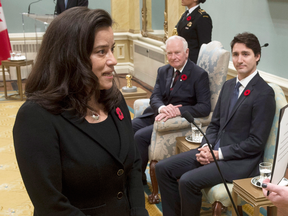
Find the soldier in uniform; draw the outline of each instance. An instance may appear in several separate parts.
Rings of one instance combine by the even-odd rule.
[[[200,8],[200,3],[203,3],[207,0],[182,0],[182,6],[185,6],[189,9],[183,13],[180,19],[175,27],[175,31],[174,33],[185,38],[188,43],[189,53],[189,59],[193,61],[196,65],[197,62],[199,51],[202,44],[211,42],[212,28],[212,21],[209,15],[204,10]]]

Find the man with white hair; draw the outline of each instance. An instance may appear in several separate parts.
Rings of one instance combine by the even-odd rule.
[[[172,36],[167,39],[166,44],[166,53],[169,64],[166,65],[159,68],[156,81],[153,92],[150,98],[150,105],[141,116],[133,120],[132,123],[134,131],[134,138],[138,146],[142,159],[142,170],[143,174],[142,178],[143,184],[147,184],[145,171],[148,161],[148,148],[150,144],[154,121],[165,121],[168,119],[180,116],[184,111],[189,111],[193,117],[203,117],[209,115],[211,110],[210,99],[210,94],[208,73],[193,62],[188,59],[189,53],[188,45],[185,39],[179,36]]]

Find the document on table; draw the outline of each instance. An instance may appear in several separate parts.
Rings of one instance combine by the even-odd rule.
[[[273,166],[272,170],[271,183],[278,184],[279,184],[285,175],[288,163],[288,105],[286,105],[280,110],[279,123],[277,139],[275,150]]]

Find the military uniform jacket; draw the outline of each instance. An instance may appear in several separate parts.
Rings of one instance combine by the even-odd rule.
[[[202,44],[211,42],[212,30],[212,21],[209,15],[203,10],[199,6],[191,13],[186,16],[186,13],[183,13],[182,16],[176,26],[178,35],[184,38],[185,38],[188,43],[189,53],[189,59],[193,61],[196,65],[197,62],[199,51]]]

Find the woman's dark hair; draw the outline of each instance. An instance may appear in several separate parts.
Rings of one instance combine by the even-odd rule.
[[[205,0],[198,0],[198,3],[205,3],[207,1]]]
[[[88,102],[94,94],[97,101],[103,104],[107,112],[114,108],[119,104],[122,97],[114,79],[112,88],[108,90],[100,90],[97,76],[92,71],[92,64],[90,58],[93,49],[95,37],[98,30],[103,27],[112,27],[112,20],[110,16],[106,11],[98,9],[92,10],[85,7],[74,7],[62,13],[54,19],[48,27],[46,33],[44,34],[42,43],[36,59],[36,62],[28,79],[25,88],[26,99],[34,101],[49,111],[54,114],[58,114],[66,110],[76,110],[80,117],[85,117],[87,112]]]
[[[231,45],[231,51],[233,51],[233,48],[236,43],[242,43],[246,45],[246,47],[252,49],[253,52],[256,57],[259,53],[261,58],[261,47],[258,39],[254,34],[247,32],[243,32],[245,33],[237,34],[231,42],[230,47]],[[260,63],[260,57],[256,64],[258,65],[259,61]]]

